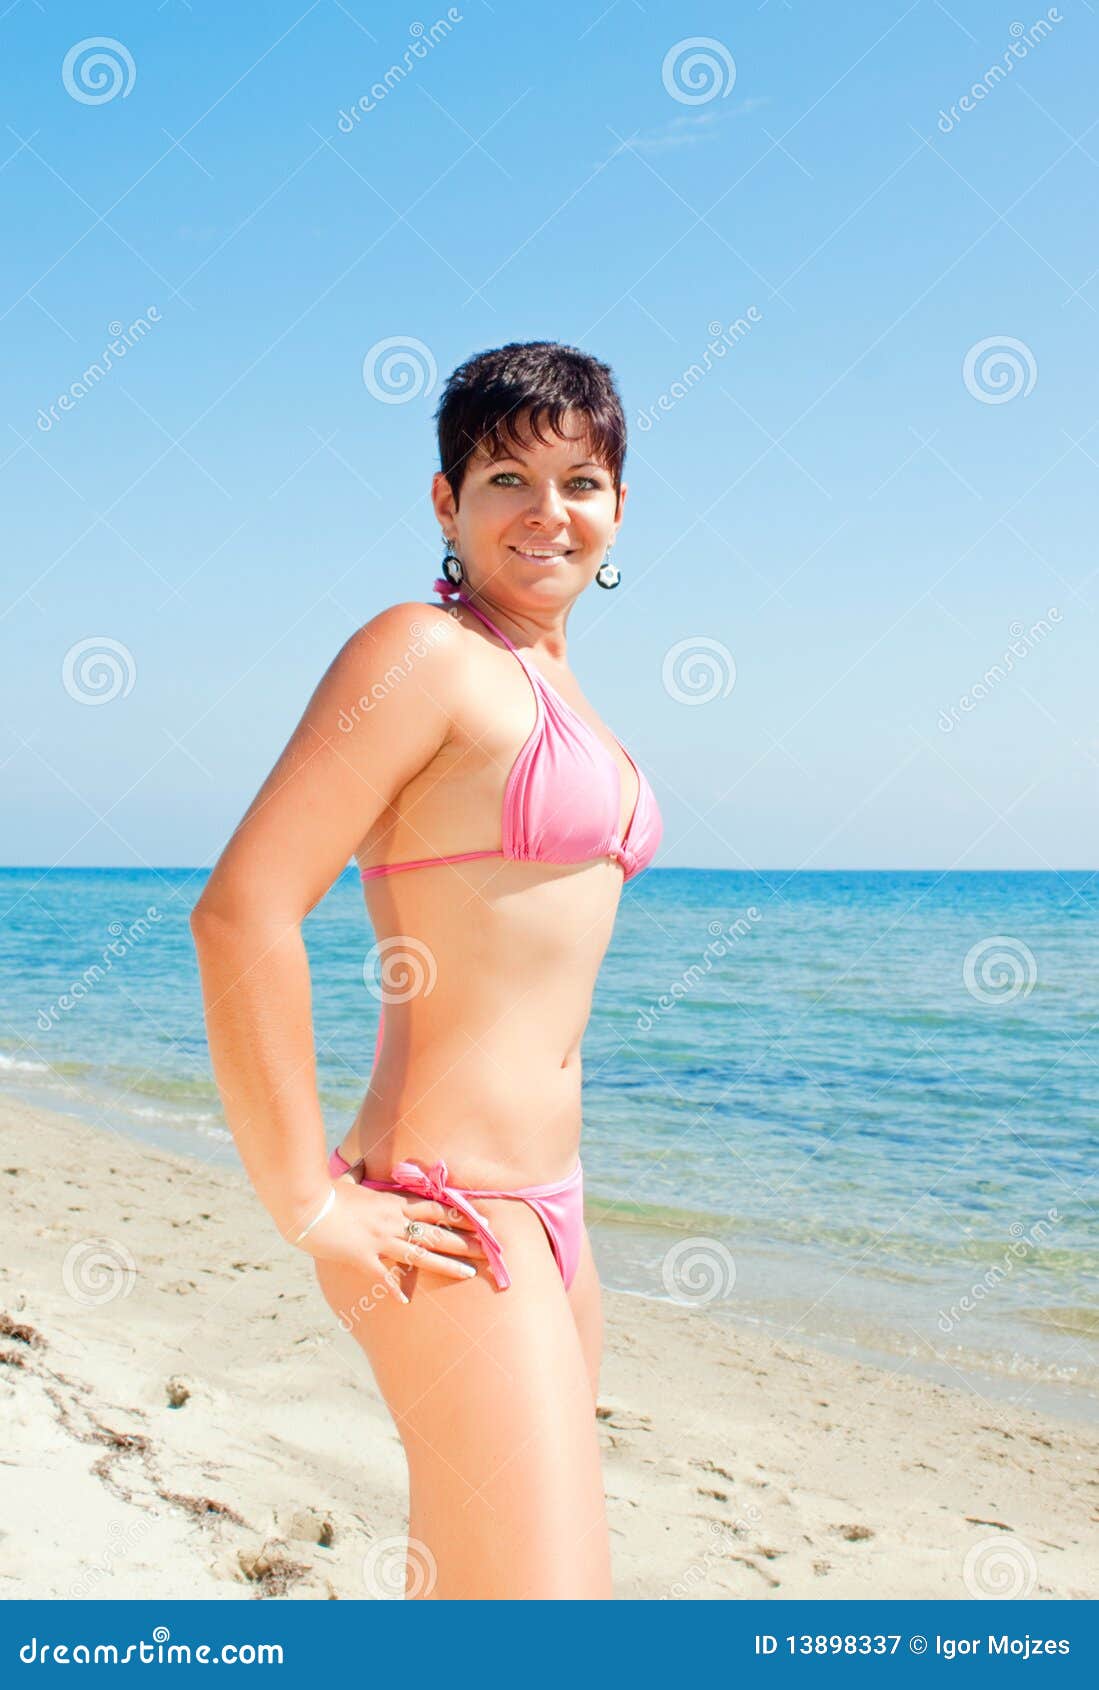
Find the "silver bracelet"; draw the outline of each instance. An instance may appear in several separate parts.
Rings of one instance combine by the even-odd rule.
[[[296,1247],[307,1235],[329,1212],[335,1201],[335,1186],[333,1185],[330,1189],[318,1213],[306,1226],[292,1242]]]

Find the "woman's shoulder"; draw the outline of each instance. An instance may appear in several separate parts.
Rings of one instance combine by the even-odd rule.
[[[446,638],[448,632],[459,626],[449,607],[423,601],[407,600],[384,607],[360,628],[359,632],[371,631],[376,637],[387,638],[410,632],[416,634],[432,628],[438,639]]]
[[[399,680],[403,683],[399,690],[405,704],[418,692],[434,703],[449,706],[464,688],[466,663],[461,626],[442,606],[416,601],[402,601],[380,609],[347,637],[329,664],[326,678],[334,695],[355,697],[390,690]]]
[[[372,662],[397,660],[406,650],[422,656],[435,652],[442,654],[455,648],[460,627],[445,607],[420,601],[402,601],[382,608],[349,636],[343,649],[359,659],[365,658]]]

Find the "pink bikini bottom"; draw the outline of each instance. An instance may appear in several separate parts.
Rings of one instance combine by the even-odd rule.
[[[506,1289],[511,1282],[499,1242],[485,1218],[474,1208],[472,1199],[512,1199],[524,1202],[541,1218],[567,1291],[571,1285],[578,1267],[584,1225],[582,1168],[579,1160],[571,1174],[559,1182],[509,1190],[460,1188],[450,1185],[445,1161],[438,1161],[427,1170],[410,1161],[400,1161],[392,1170],[393,1178],[385,1180],[358,1178],[358,1183],[377,1190],[402,1190],[459,1209],[471,1220],[483,1244],[493,1277],[499,1289]],[[331,1176],[336,1178],[352,1169],[337,1149],[332,1152],[328,1163]]]

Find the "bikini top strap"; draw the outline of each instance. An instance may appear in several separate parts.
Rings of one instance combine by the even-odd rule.
[[[494,635],[501,640],[512,653],[519,657],[519,653],[516,647],[498,627],[464,594],[458,591],[454,596],[471,610]]]

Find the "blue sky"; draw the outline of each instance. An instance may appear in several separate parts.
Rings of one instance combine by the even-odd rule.
[[[665,864],[766,868],[1081,868],[1095,865],[1095,490],[1099,266],[1094,233],[1097,11],[1081,3],[1030,12],[991,5],[754,6],[466,4],[434,11],[334,3],[71,5],[19,0],[0,19],[6,63],[1,304],[5,332],[4,861],[14,864],[211,864],[346,636],[388,602],[429,595],[440,552],[428,491],[436,463],[432,416],[445,375],[473,350],[550,337],[590,350],[615,368],[631,428],[618,592],[586,594],[570,622],[570,659],[587,695],[647,769],[665,811]],[[363,374],[390,339],[408,346],[411,395],[373,393]],[[102,703],[80,657],[103,641],[125,685]],[[58,408],[121,330],[128,343],[99,380]]]

